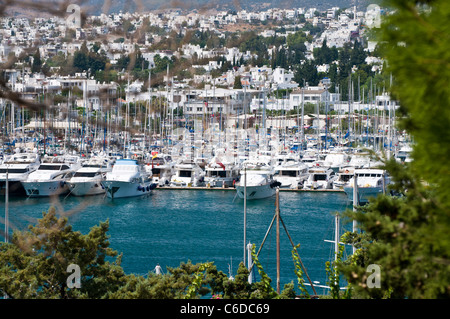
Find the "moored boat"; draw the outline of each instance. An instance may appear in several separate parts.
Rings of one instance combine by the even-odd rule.
[[[105,180],[101,183],[106,190],[107,196],[112,199],[116,198],[140,196],[148,194],[157,186],[152,181],[151,170],[147,170],[134,159],[118,159],[115,163],[111,172],[107,172]]]
[[[273,179],[274,171],[273,167],[267,159],[258,157],[256,158],[251,158],[243,163],[243,168],[240,172],[240,178],[239,182],[235,184],[238,197],[242,199],[259,199],[271,197],[276,194],[276,187],[282,184]]]
[[[106,178],[106,174],[112,170],[111,162],[108,158],[100,157],[95,157],[90,159],[87,163],[83,164],[82,167],[77,170],[72,177],[68,182],[70,190],[70,194],[76,196],[96,195],[105,193],[105,189],[102,184],[102,181]]]
[[[22,182],[26,180],[30,174],[38,168],[40,164],[40,156],[35,152],[29,152],[21,153],[17,152],[12,155],[5,155],[2,163],[0,166],[0,194],[4,195],[6,191],[6,179],[8,179],[8,194],[13,195],[24,195],[25,191]]]
[[[23,186],[26,192],[26,195],[30,197],[45,197],[55,195],[61,195],[66,194],[69,190],[68,180],[72,177],[74,173],[81,165],[77,156],[46,156],[43,160],[38,169],[30,174],[29,175],[26,180],[22,181]]]
[[[381,169],[356,169],[354,174],[356,175],[357,183],[358,204],[363,204],[368,202],[371,197],[375,197],[381,194],[385,191],[386,187],[390,182],[390,179],[385,170]],[[353,202],[354,176],[349,180],[349,184],[344,187],[345,192],[349,201]]]

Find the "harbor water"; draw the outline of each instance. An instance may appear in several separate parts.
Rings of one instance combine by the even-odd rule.
[[[158,263],[167,274],[167,267],[177,267],[184,262],[199,263],[213,261],[217,268],[228,275],[235,276],[239,265],[244,256],[244,200],[237,198],[235,190],[193,190],[155,189],[150,195],[141,197],[110,199],[102,195],[85,197],[61,196],[57,200],[49,198],[9,198],[9,223],[11,227],[10,233],[16,229],[23,230],[35,223],[50,206],[54,206],[58,212],[67,215],[74,230],[87,234],[90,228],[108,219],[110,226],[108,234],[111,248],[123,254],[122,265],[126,273],[145,275],[154,270]],[[334,217],[336,212],[340,212],[350,207],[344,192],[280,192],[280,214],[295,245],[300,244],[299,254],[310,278],[316,285],[326,285],[325,263],[334,259],[334,244],[324,240],[334,240]],[[275,213],[275,196],[269,198],[246,202],[246,241],[256,245],[256,252],[263,240]],[[291,254],[292,246],[280,222],[281,272],[280,276],[281,290],[286,283],[293,281],[297,288],[297,279],[294,272],[294,262]],[[260,253],[259,260],[265,271],[272,280],[272,286],[276,287],[276,233],[275,222]],[[341,233],[352,226],[341,222]],[[1,197],[0,201],[3,213],[5,209],[5,198]],[[318,294],[327,293],[327,290],[316,288]],[[260,277],[256,270],[255,279],[260,281]]]

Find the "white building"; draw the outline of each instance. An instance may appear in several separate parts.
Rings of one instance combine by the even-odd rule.
[[[272,78],[272,80],[276,87],[280,89],[292,89],[298,87],[298,83],[294,82],[293,83],[294,74],[291,70],[287,71],[284,68],[278,67],[273,71]]]

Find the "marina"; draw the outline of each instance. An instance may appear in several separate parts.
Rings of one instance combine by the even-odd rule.
[[[175,73],[180,66],[179,60],[170,60],[158,73],[167,73],[163,80],[152,79],[156,66],[142,62],[139,79],[126,68],[117,69],[117,81],[100,82],[85,70],[71,75],[53,75],[39,87],[27,88],[26,82],[41,83],[41,78],[13,69],[4,74],[14,90],[21,88],[28,101],[44,102],[45,108],[27,108],[5,98],[0,99],[0,200],[5,212],[5,239],[16,230],[24,230],[53,206],[61,216],[67,216],[74,229],[85,232],[102,221],[109,221],[111,247],[122,254],[125,272],[146,275],[160,265],[163,271],[189,261],[196,263],[213,261],[219,269],[233,278],[241,261],[250,269],[248,244],[262,249],[258,259],[276,287],[296,280],[291,252],[293,244],[301,244],[299,254],[311,279],[308,286],[326,287],[325,262],[335,259],[340,234],[352,229],[352,225],[337,226],[337,213],[368,202],[370,198],[386,192],[391,181],[380,160],[393,158],[400,162],[409,162],[412,142],[409,136],[396,128],[398,104],[378,84],[361,86],[360,78],[349,77],[346,93],[326,76],[313,83],[293,83],[293,73],[278,66],[270,69],[242,64],[231,67],[233,83],[216,83],[220,76],[197,85],[182,83]],[[280,213],[290,235],[282,240],[280,251],[274,234],[269,234],[274,215]],[[117,57],[115,65],[123,58]]]
[[[385,155],[401,162],[408,161],[410,140],[398,132],[384,135],[382,140],[349,130],[323,134],[328,128],[326,122],[321,129],[300,130],[296,127],[266,128],[263,119],[256,116],[261,128],[248,127],[248,121],[226,114],[234,126],[223,128],[211,118],[211,124],[194,118],[191,127],[181,127],[167,116],[167,126],[148,121],[144,129],[130,132],[125,121],[125,127],[91,126],[82,130],[67,127],[58,133],[52,129],[22,130],[4,140],[0,168],[1,201],[8,213],[6,234],[25,229],[53,205],[61,216],[67,216],[74,229],[84,232],[106,219],[110,224],[111,247],[124,255],[122,267],[126,272],[145,275],[160,267],[163,272],[187,262],[200,263],[213,261],[219,270],[234,278],[241,261],[250,269],[248,245],[261,249],[258,258],[276,289],[296,280],[292,255],[293,244],[301,244],[299,253],[310,281],[308,288],[313,293],[327,294],[326,262],[335,259],[337,236],[353,229],[351,224],[340,225],[335,219],[337,213],[353,207],[354,194],[358,195],[356,205],[367,203],[370,198],[386,192],[390,179],[379,160]],[[269,235],[275,212],[279,210],[290,236],[281,239],[280,251],[274,234]],[[259,280],[259,274],[253,268],[251,280]],[[351,254],[352,247],[346,247],[346,254]]]
[[[58,213],[68,218],[75,231],[87,232],[101,221],[109,221],[110,247],[123,255],[122,266],[126,272],[144,275],[155,270],[157,263],[161,266],[163,273],[167,273],[167,267],[176,267],[189,261],[193,263],[213,261],[218,269],[229,275],[235,276],[239,265],[243,258],[244,200],[236,198],[232,189],[200,188],[181,188],[177,189],[165,188],[157,188],[149,195],[131,198],[123,198],[111,199],[102,195],[82,197],[71,196],[32,198],[11,197],[9,204],[10,225],[12,229],[25,230],[29,224],[34,224],[50,206],[56,207]],[[299,192],[280,191],[280,211],[287,228],[295,244],[300,243],[299,253],[311,279],[321,285],[326,285],[325,262],[334,259],[334,245],[323,240],[334,239],[334,213],[350,207],[344,192],[325,192],[300,190]],[[275,197],[253,201],[248,201],[246,205],[247,242],[254,244],[257,250],[261,244],[275,211]],[[276,285],[276,236],[273,230],[269,235],[260,254],[259,259],[265,271]],[[284,233],[281,237],[281,272],[280,279],[282,288],[285,283],[296,282],[291,254],[292,247]],[[317,288],[318,293],[326,293],[326,290]],[[261,280],[256,270],[255,280]],[[344,232],[350,225],[342,225]],[[0,202],[4,206],[4,196]]]

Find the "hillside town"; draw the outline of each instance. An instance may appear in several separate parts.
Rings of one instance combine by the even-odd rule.
[[[159,103],[158,116],[171,119],[172,129],[188,117],[194,120],[207,114],[226,114],[226,127],[236,127],[236,118],[250,116],[256,119],[263,108],[272,116],[284,116],[284,122],[268,118],[267,128],[298,128],[301,105],[305,128],[314,127],[320,132],[326,130],[328,113],[338,115],[394,110],[398,107],[385,91],[388,81],[383,73],[383,60],[376,54],[377,46],[366,25],[367,12],[359,11],[355,7],[344,9],[335,7],[321,12],[315,8],[269,9],[260,12],[236,11],[208,13],[189,12],[173,9],[160,12],[136,13],[121,12],[88,17],[81,27],[71,27],[65,18],[2,18],[0,34],[0,62],[7,87],[25,100],[38,101],[51,97],[55,107],[62,106],[70,95],[72,114],[81,114],[83,108],[89,116],[104,114],[106,109],[132,104]],[[2,121],[7,131],[14,132],[15,128],[37,125],[36,114],[20,114],[20,108],[7,121],[5,109],[12,104],[2,98],[0,105],[4,111]],[[148,124],[136,115],[131,126],[142,127]],[[340,122],[333,118],[330,128],[339,129]],[[109,117],[123,122],[124,118],[117,112]],[[61,111],[53,121],[63,120]],[[245,124],[252,126],[254,121],[249,121]]]

